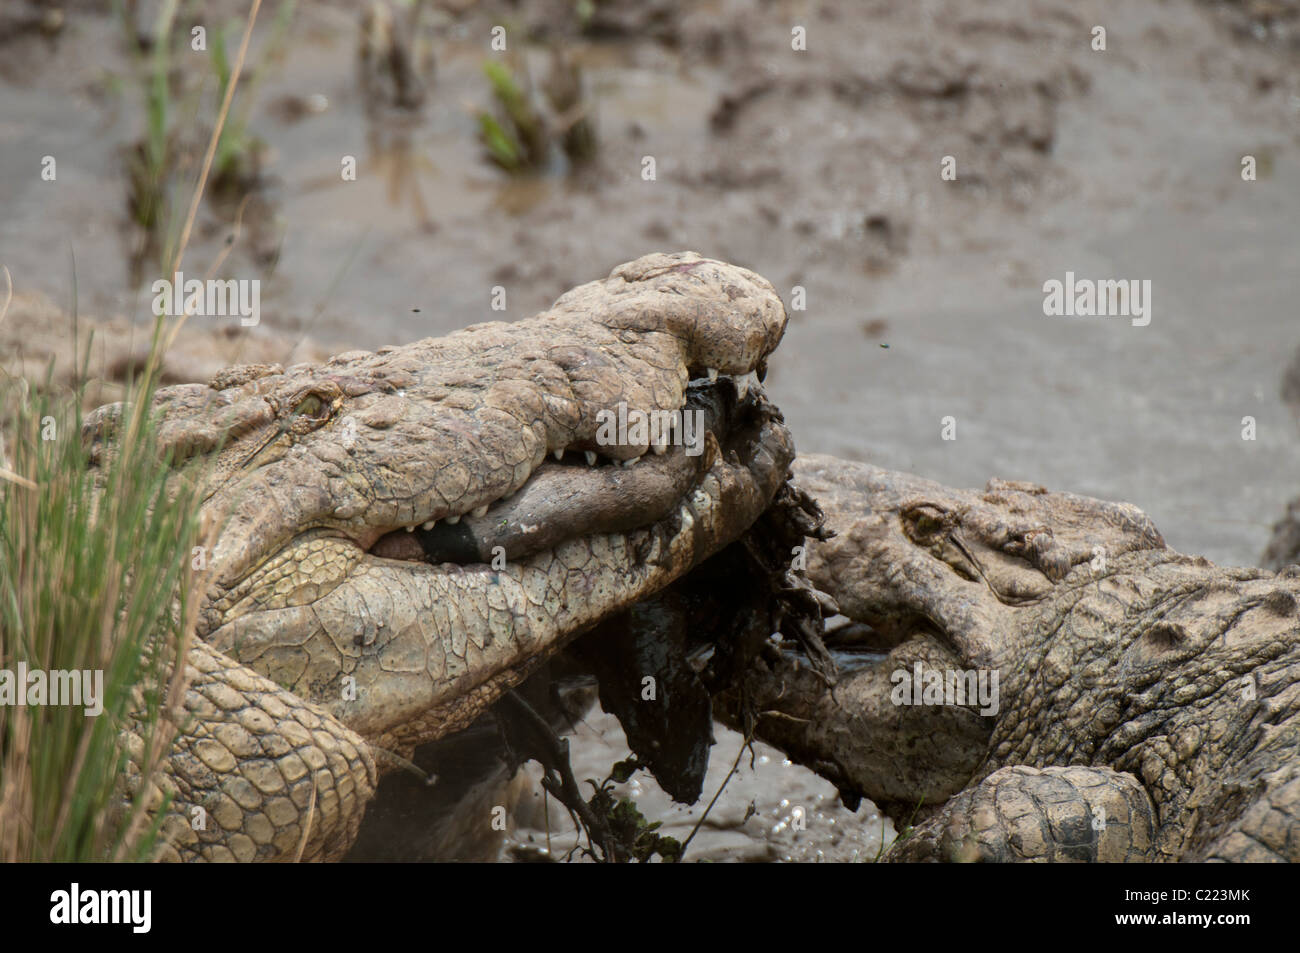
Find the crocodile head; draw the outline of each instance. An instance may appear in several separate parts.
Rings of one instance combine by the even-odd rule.
[[[921,477],[823,456],[804,455],[795,462],[794,479],[822,505],[832,537],[809,547],[807,574],[853,623],[827,633],[824,640],[838,662],[839,676],[832,694],[801,659],[784,652],[750,672],[746,687],[755,707],[769,716],[760,720],[760,733],[836,781],[847,794],[863,795],[906,820],[919,804],[940,804],[965,786],[984,761],[998,723],[1016,723],[1016,699],[1040,712],[1045,705],[1007,675],[1049,643],[1036,628],[1036,613],[1052,603],[1067,576],[1103,551],[1112,562],[1128,552],[1165,548],[1159,534],[1138,508],[1043,490],[1026,484],[993,480],[983,493],[951,489]],[[981,700],[977,694],[958,704],[927,704],[921,693],[930,673],[946,678],[949,673],[973,673],[989,694]]]
[[[753,668],[745,683],[763,735],[835,780],[844,791],[869,796],[900,820],[941,803],[1004,768],[1101,768],[1135,778],[1156,810],[1156,857],[1251,857],[1295,855],[1295,831],[1277,823],[1277,811],[1295,811],[1300,746],[1300,574],[1223,567],[1169,550],[1150,519],[1135,506],[1046,490],[1033,484],[993,480],[981,491],[956,490],[912,475],[816,455],[797,460],[793,477],[822,504],[835,537],[812,546],[807,573],[857,625],[827,635],[826,644],[839,653],[840,675],[831,693],[787,652]],[[1242,815],[1257,844],[1230,830]]]
[[[376,746],[402,751],[461,728],[569,638],[669,582],[744,532],[784,482],[793,451],[778,414],[748,382],[783,337],[785,311],[771,284],[750,271],[689,253],[648,255],[563,295],[548,312],[518,323],[483,323],[439,339],[337,356],[322,365],[235,367],[205,385],[171,386],[157,392],[164,439],[179,458],[203,457],[207,482],[205,514],[219,529],[207,566],[198,635],[211,646],[321,705]],[[86,422],[92,447],[120,410],[109,407]]]

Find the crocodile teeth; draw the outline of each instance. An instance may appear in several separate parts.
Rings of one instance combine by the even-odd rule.
[[[584,453],[587,464],[592,466],[596,465],[597,459],[596,453],[592,451],[585,451]]]
[[[457,515],[454,515],[446,517],[446,522],[450,524],[456,524],[460,521],[461,517],[458,513]]]
[[[746,397],[750,386],[754,378],[754,373],[750,372],[743,375],[739,376],[733,378],[739,398],[742,400]]]
[[[641,455],[636,457],[630,458],[622,461],[622,466],[625,468],[630,468],[636,464],[641,458]]]
[[[707,368],[707,375],[710,382],[716,382],[719,372],[717,368]]]
[[[472,512],[473,517],[480,518],[486,515],[489,507],[486,503],[474,509]]]
[[[432,530],[436,526],[437,520],[435,519],[431,519],[423,524],[423,530]]]
[[[564,453],[564,449],[556,449],[552,451],[554,459],[558,461],[562,460]]]
[[[659,442],[652,446],[653,453],[656,455],[662,455],[667,452],[668,446],[666,442]]]
[[[658,533],[650,532],[648,541],[641,544],[638,550],[638,556],[643,563],[657,564],[660,558],[661,550],[661,541]]]
[[[412,524],[405,527],[406,531],[409,533],[414,531],[416,527]]]

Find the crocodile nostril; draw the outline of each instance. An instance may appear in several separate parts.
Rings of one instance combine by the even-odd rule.
[[[1184,626],[1178,623],[1163,620],[1154,624],[1145,634],[1144,639],[1153,648],[1164,651],[1174,649],[1189,639],[1189,634]]]
[[[1265,597],[1262,604],[1268,610],[1276,615],[1283,617],[1289,617],[1297,614],[1297,600],[1291,592],[1279,589],[1271,592]]]

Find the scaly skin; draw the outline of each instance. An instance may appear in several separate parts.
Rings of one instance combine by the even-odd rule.
[[[683,253],[645,256],[562,296],[551,310],[524,322],[484,324],[403,347],[342,354],[323,365],[235,367],[209,384],[161,388],[156,397],[165,441],[184,456],[203,456],[208,480],[204,513],[220,530],[207,572],[187,708],[195,716],[166,767],[175,803],[166,821],[167,855],[182,859],[335,859],[349,846],[376,781],[376,751],[409,754],[416,745],[460,730],[573,636],[664,586],[745,531],[785,480],[793,447],[773,408],[755,395],[740,412],[731,382],[697,388],[714,421],[701,457],[688,457],[678,445],[629,465],[647,451],[646,443],[598,445],[598,412],[620,404],[643,411],[682,409],[689,382],[711,370],[741,376],[760,368],[785,331],[785,310],[769,282],[741,268]],[[93,456],[105,451],[120,406],[92,414],[86,429]],[[476,556],[449,561],[450,552],[488,553],[500,542],[507,562],[495,568]],[[586,450],[629,467],[585,466]],[[196,804],[210,816],[205,830],[190,829]],[[570,451],[565,464],[548,462],[548,454]]]
[[[997,480],[981,492],[953,490],[915,476],[813,455],[796,462],[795,479],[824,505],[835,537],[811,546],[808,576],[836,599],[843,613],[874,628],[866,643],[885,656],[840,675],[831,692],[790,652],[755,663],[745,676],[744,695],[759,716],[758,733],[835,781],[845,793],[869,796],[903,823],[915,816],[920,823],[887,854],[890,860],[1300,861],[1300,573],[1222,567],[1169,550],[1148,518],[1136,508]],[[892,673],[911,673],[917,660],[935,668],[999,673],[997,713],[978,714],[979,705],[894,705]]]

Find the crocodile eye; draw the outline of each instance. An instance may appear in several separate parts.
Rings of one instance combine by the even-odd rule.
[[[942,526],[941,521],[928,513],[924,513],[919,515],[916,521],[916,529],[918,533],[928,536],[938,531]]]
[[[315,419],[319,419],[326,415],[326,406],[318,394],[307,394],[295,407],[292,413],[296,416],[304,416]]]
[[[334,404],[328,394],[323,395],[316,392],[308,392],[297,401],[290,414],[281,424],[282,429],[298,435],[304,435],[318,429],[331,415]]]
[[[922,545],[929,545],[937,535],[947,531],[949,514],[941,508],[933,504],[921,502],[905,506],[901,513],[904,531],[912,541]]]

